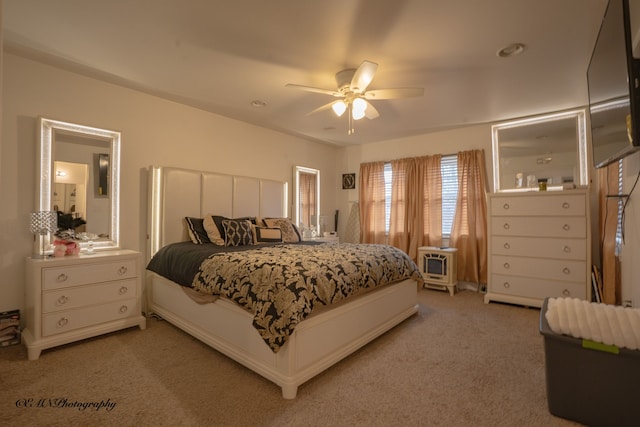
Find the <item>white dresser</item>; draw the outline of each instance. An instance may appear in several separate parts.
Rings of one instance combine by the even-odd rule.
[[[487,293],[484,298],[485,303],[497,301],[540,307],[545,297],[570,297],[590,299],[591,289],[590,223],[588,190],[510,193],[494,193],[489,195],[488,283]]]
[[[85,254],[55,258],[36,259],[28,258],[26,262],[25,319],[25,328],[22,334],[28,353],[29,360],[37,360],[42,350],[56,346],[129,327],[137,326],[144,330],[147,322],[142,314],[141,300],[142,292],[142,258],[139,252],[127,250],[102,251],[89,256]]]

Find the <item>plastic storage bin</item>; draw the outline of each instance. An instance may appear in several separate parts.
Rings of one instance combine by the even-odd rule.
[[[546,382],[548,407],[551,414],[592,426],[640,426],[640,351],[634,351],[623,348],[617,349],[617,354],[609,351],[584,348],[591,342],[564,335],[555,334],[550,328],[545,316],[548,300],[544,300],[540,315],[540,332],[544,339]]]

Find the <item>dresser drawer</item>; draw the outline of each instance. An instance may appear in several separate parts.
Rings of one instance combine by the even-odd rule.
[[[491,234],[494,236],[520,236],[543,237],[570,238],[585,238],[587,234],[586,217],[581,217],[491,217]]]
[[[61,289],[43,292],[42,311],[46,313],[63,310],[98,304],[105,302],[113,301],[131,298],[136,296],[136,279],[127,279],[127,280],[108,282],[98,285],[88,285]]]
[[[43,269],[43,281],[42,288],[48,290],[53,289],[57,289],[86,284],[133,278],[137,277],[136,265],[136,261],[132,259],[126,259],[119,261],[111,262],[47,268]]]
[[[550,192],[550,194],[530,196],[493,197],[491,204],[491,215],[524,216],[584,216],[586,208],[586,199],[584,195],[576,194],[560,194],[556,195]]]
[[[138,315],[140,310],[137,306],[137,300],[134,298],[126,300],[113,302],[105,304],[85,307],[72,310],[64,311],[43,315],[42,335],[47,336],[65,332],[110,321]]]
[[[543,258],[580,260],[586,260],[587,256],[587,241],[585,238],[579,239],[563,239],[530,237],[493,236],[491,240],[491,254],[498,255],[525,256]]]
[[[490,260],[493,274],[511,275],[553,280],[579,282],[584,286],[587,279],[587,265],[585,261],[563,260],[521,257],[493,255]]]
[[[539,299],[541,300],[547,297],[567,297],[587,299],[585,284],[583,283],[564,282],[558,281],[537,279],[528,277],[521,277],[497,274],[493,274],[490,278],[489,288],[492,293]]]

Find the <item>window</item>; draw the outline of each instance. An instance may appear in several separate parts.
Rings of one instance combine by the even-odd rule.
[[[442,193],[442,235],[446,238],[450,237],[451,230],[455,213],[458,191],[458,181],[457,158],[455,154],[441,157]],[[391,204],[392,172],[391,164],[389,161],[384,167],[385,193],[385,230],[387,234],[389,230]]]
[[[443,156],[441,160],[442,188],[442,235],[447,238],[450,236],[456,207],[458,192],[458,180],[457,155],[451,155],[449,156]]]
[[[390,227],[390,221],[392,184],[392,172],[391,163],[387,162],[384,166],[385,195],[385,234],[388,235]]]

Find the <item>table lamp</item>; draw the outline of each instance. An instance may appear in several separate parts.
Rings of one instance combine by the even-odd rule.
[[[30,229],[34,236],[34,241],[36,236],[40,236],[41,244],[41,250],[39,254],[34,254],[33,258],[44,258],[46,257],[44,245],[45,243],[45,236],[50,233],[57,231],[57,212],[53,211],[32,211],[30,219]]]

